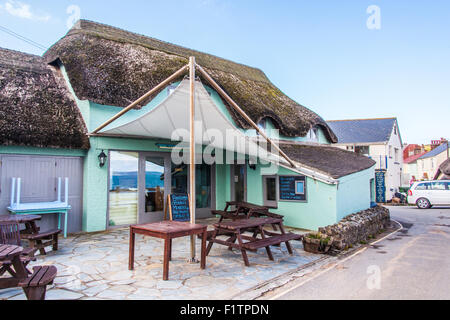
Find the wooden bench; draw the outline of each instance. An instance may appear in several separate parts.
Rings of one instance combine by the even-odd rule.
[[[22,234],[21,237],[26,240],[30,242],[30,247],[36,250],[39,250],[42,255],[46,255],[45,247],[51,246],[54,251],[58,251],[58,235],[63,232],[59,228],[54,230],[50,230],[45,232],[41,232],[32,234]]]
[[[28,300],[45,300],[47,285],[52,285],[57,273],[57,268],[54,266],[37,266],[33,268],[33,274],[29,277],[19,283],[19,286],[23,288]]]
[[[269,237],[270,238],[261,239],[243,244],[243,247],[250,250],[257,250],[257,249],[280,245],[282,243],[288,243],[288,241],[294,240],[298,240],[302,239],[303,236],[298,234],[290,233],[285,233],[287,234],[283,234]]]

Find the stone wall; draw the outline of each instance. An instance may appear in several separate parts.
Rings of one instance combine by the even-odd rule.
[[[345,249],[353,245],[366,241],[380,233],[383,230],[387,229],[390,225],[390,213],[388,209],[384,207],[379,206],[354,214],[348,216],[343,219],[337,224],[318,229],[320,233],[325,234],[334,238],[333,247],[334,249],[341,250]]]

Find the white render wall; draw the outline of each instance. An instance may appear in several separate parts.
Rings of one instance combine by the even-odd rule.
[[[399,191],[399,189],[402,185],[403,165],[403,147],[398,128],[396,129],[397,134],[396,135],[393,128],[389,141],[385,143],[361,144],[343,144],[335,145],[335,147],[342,149],[347,150],[347,147],[364,146],[369,146],[369,156],[377,163],[375,169],[387,169],[386,174],[386,200],[391,200],[395,193]],[[395,157],[395,149],[398,149],[397,160]],[[390,146],[392,150],[392,154],[389,153]],[[386,156],[387,158],[387,164],[386,161]]]
[[[428,158],[424,159],[419,159],[417,162],[417,174],[419,174],[415,177],[419,180],[432,180],[436,174],[438,169],[442,163],[446,160],[447,160],[447,151],[445,151],[433,157]],[[427,179],[425,174],[427,173],[428,177]]]

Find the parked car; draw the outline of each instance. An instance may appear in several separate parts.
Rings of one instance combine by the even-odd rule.
[[[441,180],[439,181],[423,181],[415,182],[411,187],[408,193],[408,203],[417,205],[418,209],[427,209],[433,206],[438,205],[450,205],[450,180]]]

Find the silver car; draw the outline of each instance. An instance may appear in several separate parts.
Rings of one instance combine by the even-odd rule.
[[[437,181],[427,181],[415,182],[411,187],[408,193],[408,203],[417,205],[418,208],[423,209],[427,209],[433,206],[438,205],[450,205],[450,180],[441,180]]]

